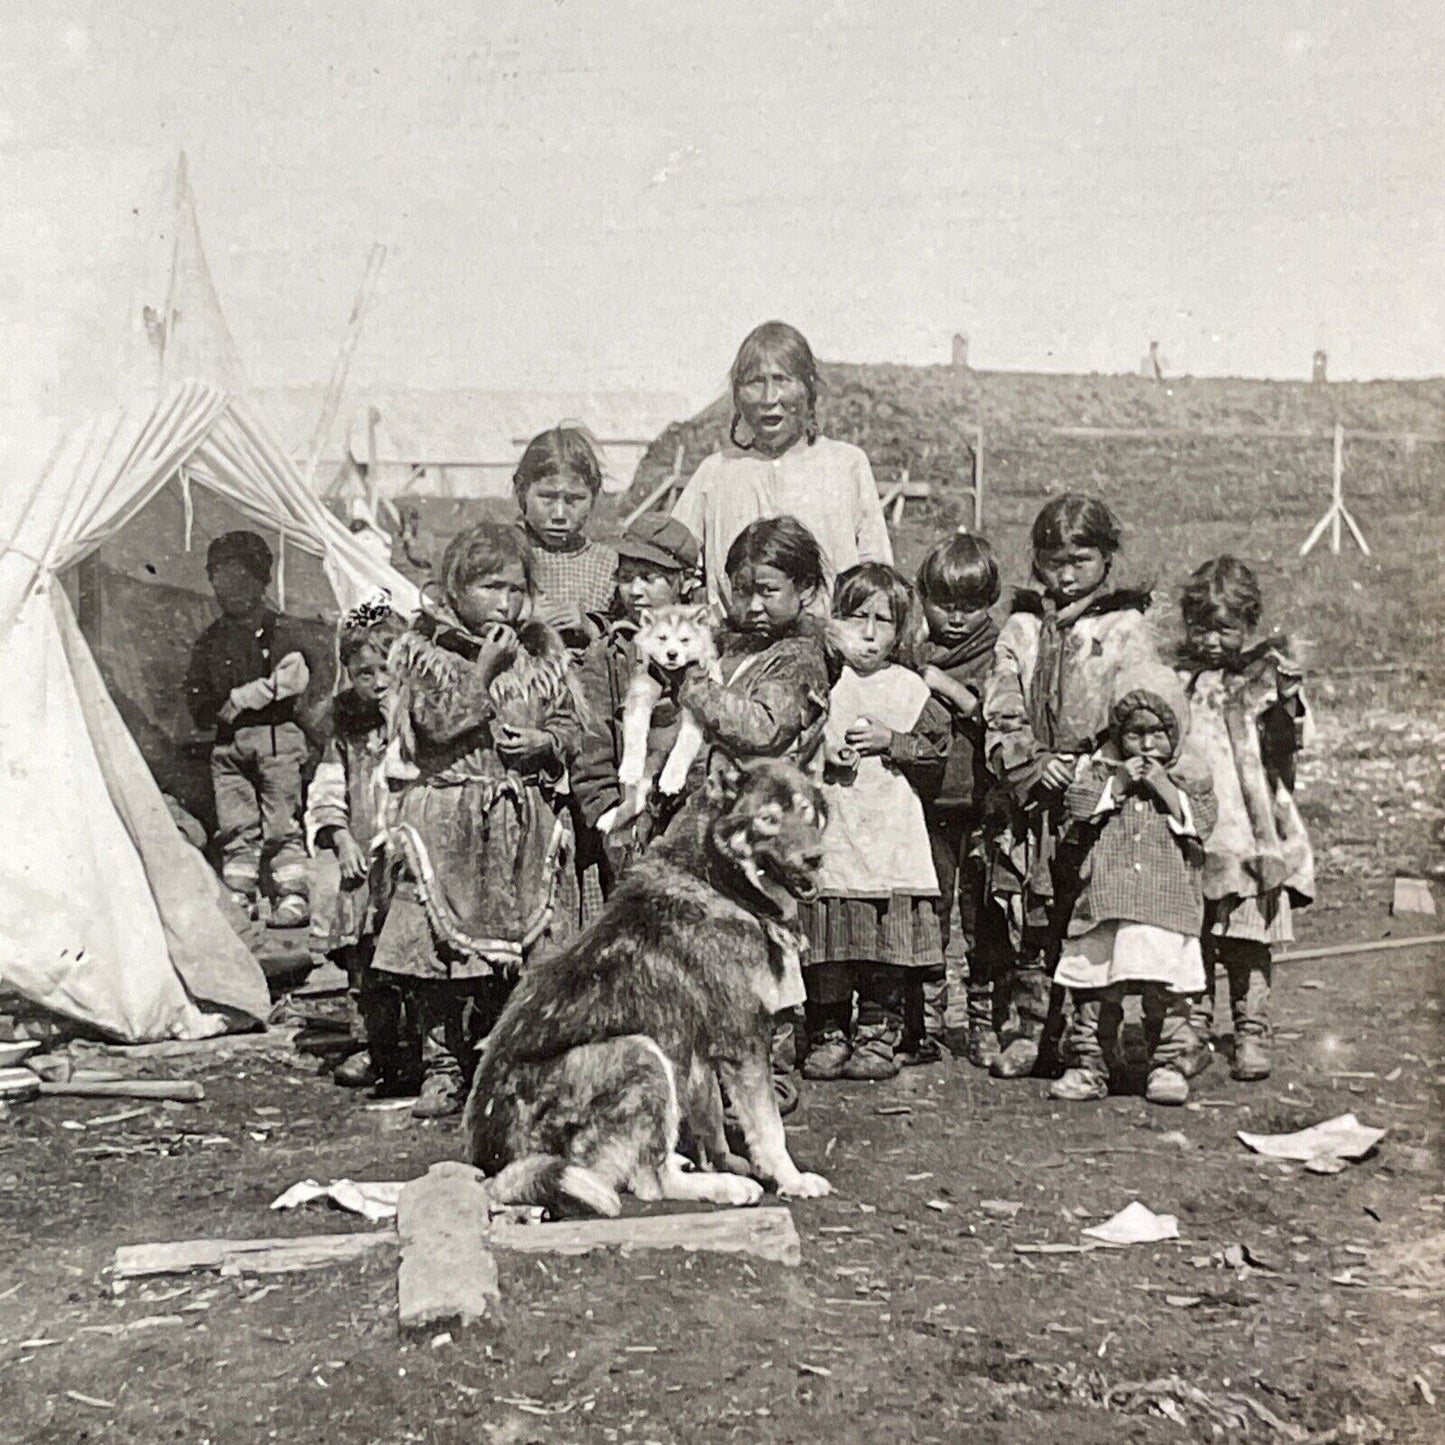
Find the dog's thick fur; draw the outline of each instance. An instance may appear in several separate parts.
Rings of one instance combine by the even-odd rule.
[[[789,1154],[771,1080],[770,1045],[774,1015],[797,968],[799,939],[790,927],[797,899],[814,897],[826,814],[821,791],[790,763],[764,759],[741,768],[715,762],[706,790],[680,815],[663,841],[627,875],[596,922],[562,953],[530,963],[481,1052],[465,1120],[472,1163],[494,1178],[489,1187],[500,1202],[545,1204],[555,1212],[618,1213],[620,1189],[645,1199],[686,1199],[728,1204],[756,1203],[766,1179],[786,1197],[813,1197],[830,1192],[826,1179],[799,1171]],[[717,1079],[721,1079],[739,1121],[752,1166],[728,1152]],[[697,1172],[685,1172],[679,1153],[684,1124],[696,1149]]]
[[[607,828],[623,826],[644,811],[653,782],[646,774],[647,739],[653,710],[664,690],[653,669],[672,675],[692,664],[699,664],[708,676],[720,681],[719,661],[714,639],[712,610],[706,605],[670,604],[641,610],[635,639],[636,665],[624,700],[622,720],[622,755],[617,772],[623,800],[604,821]],[[703,732],[697,719],[683,708],[676,738],[655,782],[660,794],[671,798],[681,792],[703,743]]]

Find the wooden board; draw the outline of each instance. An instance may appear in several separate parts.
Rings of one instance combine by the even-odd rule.
[[[746,1254],[795,1268],[801,1261],[800,1241],[788,1208],[773,1206],[765,1207],[518,1225],[505,1218],[493,1219],[490,1238],[494,1248],[539,1253],[584,1254],[596,1249],[618,1247],[649,1249],[676,1248],[733,1254]]]
[[[375,1249],[396,1243],[396,1234],[390,1229],[353,1234],[334,1234],[246,1240],[203,1239],[117,1248],[112,1274],[117,1279],[221,1270],[227,1273],[276,1273],[313,1268],[360,1257]]]

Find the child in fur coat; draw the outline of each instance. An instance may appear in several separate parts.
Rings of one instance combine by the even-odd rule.
[[[328,956],[348,975],[351,1035],[358,1048],[334,1070],[334,1081],[346,1087],[377,1085],[380,1092],[398,1094],[414,1090],[419,1063],[405,1036],[402,996],[394,981],[380,981],[372,965],[379,922],[373,886],[378,844],[385,827],[389,798],[383,769],[387,740],[383,704],[387,682],[387,657],[405,627],[385,601],[363,603],[343,617],[337,650],[348,684],[332,701],[330,734],[309,790],[305,819],[308,844],[336,854],[340,881],[326,945]]]
[[[990,1065],[994,1077],[1015,1078],[1035,1072],[1047,1023],[1051,1038],[1062,1016],[1050,1003],[1050,973],[1069,906],[1067,864],[1058,857],[1058,837],[1064,821],[1063,799],[1079,758],[1091,754],[1106,734],[1114,682],[1122,669],[1159,661],[1145,612],[1149,593],[1109,586],[1112,568],[1121,540],[1121,526],[1107,506],[1096,499],[1068,493],[1046,504],[1032,526],[1034,585],[1016,592],[1012,613],[1000,630],[984,698],[985,748],[989,764],[1010,795],[1010,816],[995,845],[990,863],[991,891],[1008,913],[1014,956],[1010,981],[1020,1032]]]
[[[1233,1077],[1247,1081],[1261,1080],[1271,1072],[1269,1004],[1272,979],[1271,948],[1293,940],[1292,911],[1314,898],[1314,867],[1311,843],[1294,797],[1296,754],[1307,742],[1311,718],[1301,692],[1301,674],[1283,637],[1253,640],[1262,615],[1262,593],[1253,571],[1232,556],[1222,556],[1201,565],[1190,577],[1180,600],[1186,636],[1176,666],[1190,699],[1197,744],[1212,773],[1220,819],[1208,844],[1204,878],[1206,909],[1204,936],[1205,987],[1192,1010],[1192,1048],[1185,1067],[1194,1074],[1208,1066],[1213,1033],[1216,966],[1226,973],[1234,1028]]]
[[[1207,770],[1186,750],[1190,709],[1172,672],[1160,663],[1141,669],[1121,669],[1115,684],[1109,739],[1092,757],[1081,759],[1066,795],[1066,848],[1079,850],[1079,883],[1054,979],[1071,995],[1070,1067],[1050,1089],[1051,1098],[1072,1101],[1103,1099],[1108,1094],[1108,1070],[1116,1051],[1124,996],[1133,990],[1141,993],[1149,1065],[1145,1096],[1152,1103],[1178,1105],[1188,1101],[1188,1083],[1178,1064],[1188,1048],[1188,1001],[1204,977],[1198,933],[1204,917],[1201,842],[1213,828],[1216,807]]]
[[[559,795],[580,738],[580,716],[562,638],[545,624],[528,620],[534,593],[531,551],[519,530],[485,522],[460,533],[446,549],[440,570],[441,603],[424,611],[391,651],[387,721],[389,763],[402,788],[387,838],[387,907],[373,966],[406,980],[424,1032],[423,1083],[415,1114],[425,1119],[458,1112],[463,1104],[477,1038],[490,1027],[519,969],[534,950],[560,942],[575,929],[577,904],[570,825]]]

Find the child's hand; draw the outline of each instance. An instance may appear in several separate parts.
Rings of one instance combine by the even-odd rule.
[[[229,724],[238,716],[240,710],[235,701],[233,696],[228,695],[218,710],[218,719],[223,724]]]
[[[524,773],[535,771],[553,761],[555,752],[552,736],[544,730],[500,724],[494,729],[494,740],[497,753],[512,771]]]
[[[893,730],[871,718],[860,717],[846,730],[845,739],[848,746],[855,749],[860,756],[876,756],[887,752],[892,742]]]
[[[536,614],[539,619],[560,631],[574,631],[582,629],[585,625],[583,611],[579,602],[543,602],[537,607]]]
[[[1060,792],[1066,789],[1073,780],[1074,768],[1070,761],[1062,757],[1052,756],[1046,764],[1040,778],[1040,784],[1047,789]]]
[[[480,645],[475,658],[475,663],[485,683],[489,685],[499,674],[507,669],[516,653],[518,638],[515,630],[501,623],[491,623],[480,634]]]
[[[855,781],[860,759],[856,750],[848,746],[828,747],[825,753],[825,780],[843,786],[849,786]]]
[[[368,870],[367,860],[355,838],[348,829],[338,828],[335,834],[334,843],[343,885],[357,885],[366,878]]]

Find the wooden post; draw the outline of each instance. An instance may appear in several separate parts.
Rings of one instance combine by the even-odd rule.
[[[1331,551],[1332,555],[1339,555],[1341,548],[1341,514],[1343,507],[1343,468],[1342,464],[1343,442],[1343,430],[1341,425],[1337,423],[1334,436],[1332,479],[1332,504]]]
[[[973,529],[976,534],[982,533],[984,526],[984,431],[981,422],[977,425],[975,436],[973,480],[974,498],[974,522]]]
[[[377,426],[380,418],[378,409],[373,405],[368,407],[367,420],[367,454],[368,458],[366,488],[369,519],[374,525],[378,512],[380,481],[377,454]]]
[[[685,444],[679,442],[673,466],[666,478],[646,496],[642,502],[623,518],[622,526],[624,530],[645,512],[649,510],[660,501],[667,499],[678,485],[685,456]]]
[[[1342,424],[1337,423],[1334,433],[1331,504],[1299,549],[1299,556],[1307,556],[1329,529],[1331,536],[1331,553],[1338,556],[1342,542],[1342,526],[1347,528],[1363,555],[1371,556],[1370,549],[1361,531],[1345,503],[1343,491],[1343,451],[1344,433]]]

